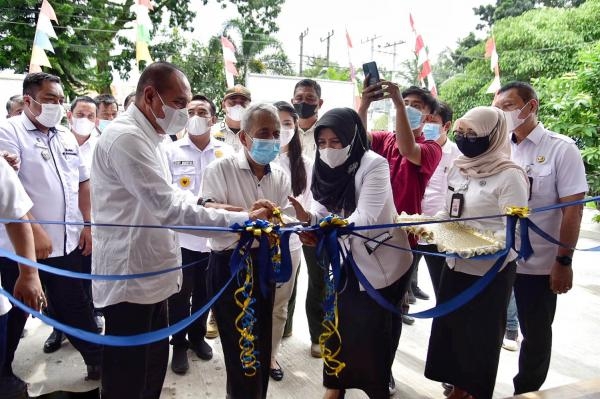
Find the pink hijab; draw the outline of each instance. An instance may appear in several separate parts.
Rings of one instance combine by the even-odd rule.
[[[507,126],[505,119],[504,112],[498,108],[489,106],[478,106],[470,110],[462,117],[457,120],[454,125],[455,129],[460,120],[462,128],[470,128],[480,137],[490,136],[490,146],[484,153],[476,157],[471,158],[461,155],[455,160],[454,164],[459,170],[462,175],[474,177],[485,177],[494,175],[506,169],[513,168],[517,169],[522,172],[525,182],[528,182],[527,176],[524,170],[519,166],[510,160],[510,149]]]

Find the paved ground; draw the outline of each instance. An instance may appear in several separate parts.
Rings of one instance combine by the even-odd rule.
[[[554,327],[554,343],[551,370],[543,388],[551,388],[600,376],[600,343],[597,338],[600,327],[600,264],[600,252],[577,252],[574,259],[575,281],[574,289],[568,294],[560,297]],[[28,325],[29,332],[20,345],[15,366],[16,372],[30,383],[30,394],[34,396],[58,390],[77,391],[86,391],[94,388],[94,384],[83,381],[84,367],[81,358],[67,342],[56,354],[47,355],[42,352],[42,343],[51,330],[33,319]],[[309,341],[306,321],[302,304],[306,287],[306,272],[301,272],[298,303],[293,336],[285,340],[279,359],[286,375],[282,382],[270,381],[268,398],[318,398],[322,396],[321,360],[311,358],[308,353]],[[443,398],[440,384],[427,380],[423,375],[424,363],[431,322],[427,320],[419,320],[412,326],[407,326],[404,330],[394,366],[394,373],[398,382],[398,394],[394,397],[411,399],[424,398]],[[190,351],[191,369],[187,376],[176,376],[169,369],[161,398],[225,398],[225,372],[219,339],[210,341],[215,353],[213,360],[206,362],[199,360]],[[512,395],[512,379],[517,369],[518,352],[502,351],[494,398],[504,398]],[[600,245],[600,226],[594,225],[590,228],[586,227],[579,244],[579,248],[588,248]],[[432,292],[426,268],[422,267],[419,274],[420,284],[425,291]],[[432,306],[433,301],[418,301],[413,311],[421,310]],[[367,398],[362,392],[356,391],[348,393],[347,398]],[[586,219],[591,214],[586,211]]]

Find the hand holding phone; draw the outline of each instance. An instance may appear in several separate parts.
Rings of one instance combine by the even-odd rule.
[[[372,61],[371,62],[365,63],[363,65],[363,71],[365,75],[365,78],[369,75],[367,86],[371,86],[380,81],[380,77],[377,66],[376,62]]]

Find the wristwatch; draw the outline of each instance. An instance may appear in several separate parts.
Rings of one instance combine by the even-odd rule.
[[[198,202],[198,204],[204,207],[206,204],[212,202],[216,202],[212,199],[210,198],[200,198]]]
[[[565,255],[561,256],[556,256],[555,260],[561,265],[566,266],[571,266],[572,262],[572,257]]]

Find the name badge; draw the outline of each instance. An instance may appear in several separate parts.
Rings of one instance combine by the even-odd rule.
[[[462,193],[454,193],[451,198],[450,211],[450,216],[456,218],[460,218],[462,214],[464,203],[464,197]]]
[[[194,165],[194,161],[190,161],[192,160],[188,161],[173,161],[174,166],[175,165],[184,166],[192,166]]]

